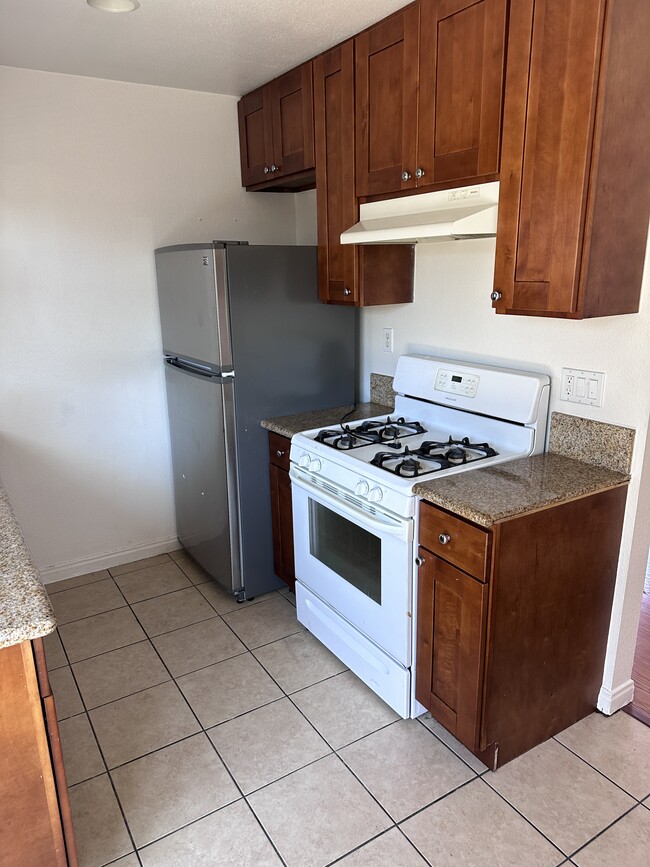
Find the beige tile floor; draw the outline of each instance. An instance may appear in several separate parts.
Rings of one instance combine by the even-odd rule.
[[[608,718],[594,714],[493,774],[429,716],[404,722],[297,623],[292,593],[279,591],[239,605],[180,551],[47,586],[61,627],[44,642],[56,701],[81,865],[132,867],[273,867],[322,867],[335,863],[347,867],[420,867],[444,865],[630,867],[650,865],[650,730],[623,712]]]

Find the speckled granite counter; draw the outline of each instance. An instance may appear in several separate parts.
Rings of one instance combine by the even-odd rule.
[[[345,406],[266,419],[261,421],[262,427],[289,438],[302,431],[322,427],[326,427],[338,423],[343,416],[352,409],[352,406]],[[346,421],[351,421],[390,414],[394,408],[377,403],[362,403],[357,405],[353,412],[347,417]]]
[[[628,475],[556,454],[549,453],[510,461],[496,465],[420,483],[414,486],[414,493],[431,503],[484,526],[488,526],[518,516],[589,495],[625,484],[630,479]]]
[[[6,494],[0,485],[0,648],[43,636],[56,629],[56,619],[46,591],[30,556]]]

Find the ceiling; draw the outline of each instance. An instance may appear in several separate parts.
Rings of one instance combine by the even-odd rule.
[[[241,95],[375,22],[396,9],[406,5],[407,0],[220,0],[140,0],[140,9],[128,14],[103,13],[88,6],[85,0],[0,0],[0,65],[234,95]]]

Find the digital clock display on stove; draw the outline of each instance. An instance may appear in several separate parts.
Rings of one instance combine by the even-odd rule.
[[[476,395],[480,377],[476,375],[470,374],[462,375],[454,371],[440,369],[437,374],[434,386],[436,390],[465,397],[472,398]]]

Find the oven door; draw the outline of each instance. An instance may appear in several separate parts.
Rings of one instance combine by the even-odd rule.
[[[374,508],[369,511],[349,500],[338,496],[329,485],[327,490],[293,466],[291,472],[293,507],[294,545],[296,578],[328,604],[344,618],[402,665],[409,668],[411,660],[411,606],[413,521],[378,511]]]

